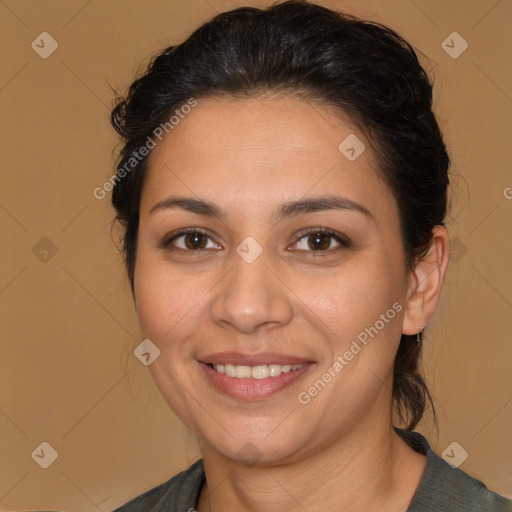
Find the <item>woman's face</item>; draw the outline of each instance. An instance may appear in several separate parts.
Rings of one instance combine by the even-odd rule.
[[[393,362],[400,338],[409,283],[401,241],[397,203],[380,177],[371,144],[353,124],[343,121],[324,107],[288,96],[262,99],[202,99],[153,150],[142,195],[135,277],[136,306],[143,336],[153,342],[162,353],[149,367],[160,391],[177,415],[197,434],[204,450],[233,459],[280,463],[298,459],[335,444],[342,437],[356,431],[364,435],[378,423],[389,425]]]

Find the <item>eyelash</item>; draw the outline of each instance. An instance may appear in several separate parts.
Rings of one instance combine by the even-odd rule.
[[[294,245],[304,238],[319,233],[330,236],[342,246],[333,249],[321,250],[302,250],[304,249],[293,250],[293,252],[301,252],[310,253],[314,256],[329,254],[341,248],[350,248],[352,245],[351,241],[346,237],[337,232],[327,228],[311,228],[299,234]],[[175,233],[169,237],[167,237],[159,244],[160,248],[175,252],[188,253],[199,253],[204,251],[207,249],[184,249],[172,246],[172,242],[179,238],[188,234],[197,234],[212,238],[204,231],[197,228],[187,228]]]

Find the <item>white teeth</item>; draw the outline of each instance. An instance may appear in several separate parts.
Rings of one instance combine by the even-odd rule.
[[[250,378],[251,376],[251,368],[248,366],[237,366],[239,365],[235,366],[235,373],[237,378]]]
[[[232,377],[236,377],[236,371],[234,366],[229,364],[226,364],[224,367],[225,373],[227,376]]]
[[[288,373],[302,368],[305,364],[285,365],[276,364],[251,366],[225,364],[227,365],[215,364],[214,368],[216,371],[229,377],[240,378],[264,379],[281,375],[281,373]]]
[[[282,372],[282,366],[277,364],[272,364],[270,365],[269,366],[269,373],[271,377],[274,377],[280,375]]]
[[[260,366],[256,366],[252,368],[251,377],[255,379],[266,379],[264,378],[270,377],[270,373],[269,368],[267,365],[262,365]]]

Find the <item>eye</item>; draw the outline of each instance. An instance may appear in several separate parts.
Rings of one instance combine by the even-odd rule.
[[[325,252],[331,252],[337,248],[343,247],[347,248],[351,246],[350,241],[341,234],[326,228],[312,228],[302,233],[292,249],[292,251],[298,251],[318,253]],[[214,242],[208,234],[197,228],[190,228],[177,232],[163,240],[160,246],[163,248],[174,251],[191,252],[198,252],[209,249],[222,249],[219,245]]]
[[[350,241],[341,234],[326,228],[314,228],[302,233],[299,239],[295,244],[295,250],[310,252],[327,252],[337,248],[343,247],[347,248],[351,246]]]
[[[199,251],[207,249],[218,249],[222,248],[217,244],[216,245],[207,233],[195,228],[190,228],[174,234],[169,238],[166,239],[162,242],[161,247],[171,250],[192,251]]]

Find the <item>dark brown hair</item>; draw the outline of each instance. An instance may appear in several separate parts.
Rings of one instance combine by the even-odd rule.
[[[346,114],[368,135],[379,162],[382,175],[396,199],[400,215],[402,239],[407,267],[410,271],[430,247],[433,227],[444,223],[447,207],[448,172],[450,161],[438,124],[432,111],[432,84],[411,46],[394,31],[379,23],[367,21],[300,0],[290,0],[265,9],[245,7],[219,14],[193,32],[183,43],[165,49],[154,58],[142,75],[131,85],[125,98],[118,97],[111,115],[112,124],[123,140],[112,197],[117,219],[123,228],[123,252],[133,293],[140,201],[149,156],[140,157],[139,152],[159,125],[166,122],[172,113],[193,98],[227,96],[238,97],[280,92],[313,98]],[[421,347],[414,336],[402,335],[395,362],[393,396],[399,417],[411,430],[419,422],[431,397],[419,370]],[[128,161],[133,168],[127,172]]]

